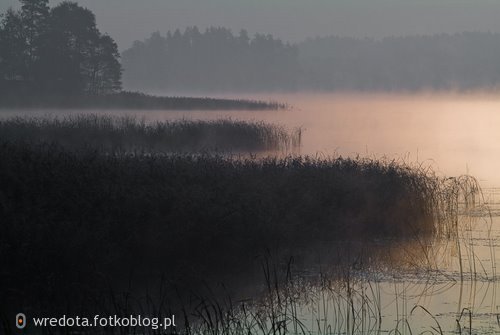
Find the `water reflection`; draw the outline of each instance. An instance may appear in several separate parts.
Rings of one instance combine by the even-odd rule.
[[[280,277],[267,268],[265,295],[254,307],[258,312],[254,314],[239,311],[238,318],[255,333],[328,334],[422,334],[461,333],[500,334],[500,299],[498,295],[499,282],[496,272],[499,250],[490,243],[500,239],[499,218],[494,218],[493,224],[486,214],[473,220],[465,216],[461,217],[458,239],[443,239],[414,241],[380,241],[373,244],[346,242],[338,245],[313,249],[299,253],[310,255],[303,263],[315,267],[302,268],[294,279],[289,275]]]
[[[482,203],[460,217],[460,229],[458,235],[449,239],[400,241],[387,248],[383,243],[380,248],[371,247],[364,253],[345,254],[351,249],[340,246],[334,248],[333,257],[327,257],[322,249],[322,262],[304,261],[308,266],[315,263],[316,267],[302,268],[300,277],[285,286],[271,286],[256,312],[237,314],[253,325],[261,312],[269,324],[259,324],[257,328],[271,330],[277,333],[285,326],[297,333],[325,334],[389,332],[394,334],[411,333],[500,333],[500,298],[498,294],[499,279],[497,272],[500,259],[500,155],[500,112],[500,98],[451,96],[302,95],[270,96],[273,100],[286,101],[295,107],[290,110],[273,112],[219,111],[105,111],[105,113],[135,115],[149,121],[185,118],[213,120],[228,117],[235,119],[265,121],[284,124],[290,129],[298,127],[303,128],[301,154],[316,155],[373,156],[431,165],[442,175],[455,176],[465,173],[471,174],[479,179],[483,187]],[[22,114],[53,115],[78,113],[82,111],[40,111],[15,112],[3,111],[2,117]],[[306,281],[302,278],[317,278]],[[259,312],[260,307],[268,310]]]

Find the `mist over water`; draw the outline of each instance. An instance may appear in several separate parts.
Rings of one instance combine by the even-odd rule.
[[[497,185],[500,181],[500,162],[497,158],[500,147],[500,135],[497,130],[500,123],[498,112],[500,105],[500,98],[488,96],[427,95],[304,95],[292,96],[285,100],[298,107],[292,113],[294,117],[284,117],[283,120],[288,123],[293,119],[305,128],[303,154],[327,154],[356,155],[382,157],[432,165],[434,169],[448,176],[454,176],[466,173],[471,174],[483,182]]]
[[[287,103],[291,108],[280,110],[254,111],[236,110],[228,111],[216,110],[212,111],[122,110],[81,110],[75,109],[1,110],[0,118],[16,116],[57,117],[90,113],[111,115],[117,117],[132,116],[149,122],[179,120],[215,120],[226,119],[264,122],[283,125],[290,130],[302,128],[302,140],[299,154],[317,157],[347,156],[394,160],[412,165],[428,166],[441,176],[453,177],[468,173],[476,178],[485,190],[483,201],[488,207],[479,207],[472,213],[459,215],[456,242],[446,239],[425,241],[418,239],[391,245],[403,259],[419,260],[425,258],[424,264],[416,263],[408,269],[400,268],[387,257],[388,267],[377,271],[353,270],[355,299],[349,302],[343,290],[325,292],[309,288],[310,299],[298,304],[297,314],[310,330],[320,329],[316,320],[323,319],[338,325],[341,334],[345,316],[334,312],[341,309],[362,311],[368,298],[380,310],[381,320],[376,322],[378,315],[366,319],[367,325],[378,325],[383,332],[396,328],[401,320],[407,319],[413,330],[430,328],[437,322],[447,331],[455,329],[458,315],[467,307],[474,312],[473,327],[485,333],[495,333],[497,325],[499,284],[496,272],[500,258],[498,243],[500,236],[499,224],[500,148],[500,98],[490,94],[353,94],[301,93],[296,94],[273,94],[219,95],[223,98],[244,98]],[[413,311],[414,306],[425,306],[436,319],[430,319],[428,314],[420,310]],[[305,270],[314,273],[314,262],[310,263]],[[460,324],[465,325],[467,320],[463,319]],[[324,255],[320,247],[317,253]]]
[[[243,97],[284,102],[291,106],[289,110],[271,111],[160,111],[110,110],[100,112],[119,116],[133,115],[146,121],[188,119],[212,120],[226,118],[240,120],[263,121],[282,124],[291,129],[299,127],[303,128],[300,153],[304,155],[319,156],[357,156],[393,159],[430,166],[441,175],[452,176],[470,174],[477,178],[484,187],[500,186],[500,134],[498,130],[500,126],[500,98],[492,95],[468,95],[450,94],[446,95],[338,94],[301,93],[292,94],[248,95]],[[19,112],[2,111],[1,117],[24,114],[49,115],[77,114],[78,110],[39,110]],[[221,97],[235,97],[230,94]]]
[[[500,0],[423,0],[416,2],[396,0],[306,1],[169,0],[131,1],[1,0],[0,9],[0,221],[5,221],[0,236],[0,283],[0,333],[9,334],[16,313],[77,313],[176,313],[186,321],[175,334],[425,334],[500,334],[500,154]],[[116,328],[108,333],[137,334],[137,328]],[[48,333],[76,333],[62,327]]]

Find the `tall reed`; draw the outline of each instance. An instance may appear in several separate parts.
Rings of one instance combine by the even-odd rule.
[[[0,120],[0,140],[9,141],[25,141],[33,143],[45,142],[58,144],[69,149],[75,149],[88,146],[111,152],[195,152],[211,151],[252,152],[271,151],[288,152],[301,147],[301,129],[289,131],[282,126],[260,122],[253,122],[224,119],[212,121],[190,120],[160,121],[148,123],[133,117],[116,117],[94,114],[79,114],[60,118],[52,118],[18,117]]]

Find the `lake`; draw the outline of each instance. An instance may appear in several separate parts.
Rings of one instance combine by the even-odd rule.
[[[292,110],[273,111],[105,111],[117,115],[135,115],[150,121],[181,118],[194,119],[215,119],[228,117],[245,120],[261,120],[282,124],[289,128],[302,127],[303,132],[301,153],[314,156],[335,155],[363,156],[402,160],[409,162],[430,165],[438,172],[444,175],[454,176],[467,173],[479,179],[484,187],[500,186],[500,113],[500,97],[488,95],[379,95],[285,94],[283,95],[248,95],[243,97],[284,102],[292,106]],[[61,111],[37,110],[28,113],[37,115],[74,113],[79,111]],[[24,114],[28,112],[14,112],[2,111],[1,116]]]
[[[458,239],[454,240],[425,242],[413,247],[415,241],[401,246],[401,254],[411,257],[412,253],[422,254],[418,247],[425,251],[425,262],[415,262],[415,266],[392,267],[388,266],[372,271],[357,271],[352,269],[350,287],[334,284],[309,289],[310,299],[302,299],[295,307],[295,315],[313,334],[390,332],[399,333],[450,333],[464,332],[500,334],[500,305],[498,267],[500,263],[500,97],[488,95],[423,95],[285,94],[281,95],[253,95],[244,97],[285,102],[291,105],[289,110],[270,111],[104,111],[114,115],[135,115],[148,121],[180,119],[215,119],[226,118],[262,121],[281,124],[290,129],[303,128],[300,154],[317,157],[334,156],[357,156],[399,161],[431,167],[438,175],[451,177],[468,174],[476,178],[484,190],[479,207],[470,209],[460,216]],[[22,114],[49,115],[67,115],[80,111],[2,111],[2,117]],[[304,270],[315,272],[316,266]]]

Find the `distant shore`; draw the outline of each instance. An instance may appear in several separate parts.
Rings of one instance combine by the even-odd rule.
[[[288,108],[286,104],[276,102],[240,99],[227,99],[203,97],[196,97],[174,96],[171,97],[150,95],[137,92],[121,91],[123,92],[99,96],[56,96],[4,95],[0,100],[0,109],[11,108],[76,108],[93,109],[97,108],[108,109],[128,109],[157,110],[276,110]]]

